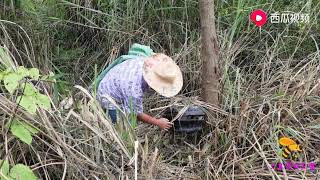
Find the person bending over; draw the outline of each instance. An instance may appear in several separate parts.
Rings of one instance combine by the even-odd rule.
[[[158,119],[143,112],[143,96],[147,89],[150,88],[154,90],[161,95],[165,97],[172,97],[178,94],[182,87],[183,83],[182,73],[180,69],[171,58],[164,54],[158,53],[149,57],[137,56],[114,66],[104,76],[98,86],[97,93],[97,98],[103,108],[107,110],[110,117],[113,123],[116,123],[117,119],[116,108],[106,97],[107,96],[111,97],[116,103],[121,105],[122,110],[128,113],[133,113],[137,115],[137,119],[142,122],[158,126],[161,130],[167,130],[171,128],[173,124],[166,118],[160,118]]]

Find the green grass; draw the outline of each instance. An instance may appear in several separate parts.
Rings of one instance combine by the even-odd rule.
[[[201,48],[200,39],[200,21],[197,0],[126,1],[114,0],[97,0],[93,1],[75,0],[64,1],[6,0],[0,3],[0,45],[9,48],[14,64],[40,68],[42,74],[55,73],[57,81],[53,87],[46,83],[35,82],[36,86],[50,95],[54,105],[51,111],[47,112],[40,110],[37,116],[32,116],[20,108],[16,115],[41,130],[30,146],[17,142],[10,133],[1,133],[0,159],[8,159],[10,165],[22,163],[31,167],[38,177],[58,179],[106,178],[120,178],[133,177],[134,165],[132,157],[134,152],[133,145],[137,139],[141,144],[138,152],[139,174],[142,178],[173,179],[181,178],[224,179],[241,179],[246,178],[279,179],[284,177],[283,173],[272,171],[266,164],[281,161],[277,139],[281,136],[289,136],[300,142],[303,148],[303,161],[316,161],[320,156],[319,151],[319,98],[318,86],[319,72],[319,1],[314,0],[298,1],[251,1],[245,0],[215,1],[216,22],[220,49],[222,94],[221,105],[218,109],[195,99],[201,92],[201,65],[200,52]],[[188,104],[193,103],[200,105],[207,109],[209,120],[208,128],[204,131],[199,144],[179,143],[172,143],[170,134],[162,133],[155,127],[140,125],[132,128],[128,122],[129,116],[121,116],[118,125],[114,127],[97,103],[91,98],[86,89],[96,75],[114,59],[127,51],[131,44],[136,42],[149,45],[157,52],[163,52],[173,57],[182,69],[185,81],[181,97],[172,99],[164,99],[153,93],[145,99],[144,105],[146,110],[174,103]],[[248,21],[251,10],[262,8],[268,13],[289,10],[297,12],[309,13],[312,18],[309,24],[275,24],[267,23],[261,30]],[[9,120],[13,113],[15,95],[0,93],[1,130]],[[313,174],[309,172],[294,173],[286,172],[289,178],[313,178]],[[71,97],[75,101],[70,108],[64,109],[60,102],[67,97]],[[156,116],[160,111],[151,111]]]

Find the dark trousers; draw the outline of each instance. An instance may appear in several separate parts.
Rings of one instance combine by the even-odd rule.
[[[117,111],[115,110],[107,110],[108,112],[108,114],[111,119],[113,124],[115,124],[117,120]]]

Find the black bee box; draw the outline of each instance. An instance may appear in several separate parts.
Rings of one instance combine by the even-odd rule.
[[[174,128],[173,128],[175,132],[183,132],[190,133],[200,131],[204,128],[203,127],[205,119],[205,114],[203,110],[200,107],[196,106],[189,106],[187,110],[185,111],[183,115],[181,115],[178,119],[173,122],[174,124]],[[179,111],[178,109],[174,107],[167,108],[164,114],[164,117],[170,120],[174,118],[175,118]]]

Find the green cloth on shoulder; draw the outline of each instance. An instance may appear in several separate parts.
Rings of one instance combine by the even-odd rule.
[[[128,55],[123,55],[114,60],[111,64],[100,73],[91,85],[94,90],[97,90],[99,85],[101,81],[110,69],[111,69],[115,66],[129,59],[132,59],[137,57],[138,56],[149,57],[155,54],[152,49],[148,46],[143,45],[136,43],[134,43],[129,50]]]
[[[135,43],[134,43],[130,49],[129,50],[128,55],[134,55],[148,57],[153,55],[154,54],[155,54],[152,49],[148,46],[143,45]]]

